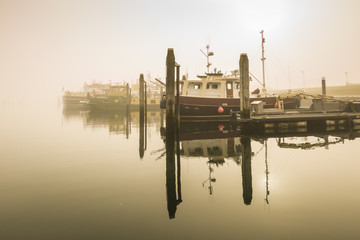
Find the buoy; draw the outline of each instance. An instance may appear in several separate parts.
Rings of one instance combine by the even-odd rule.
[[[277,108],[278,107],[278,103],[276,102],[275,101],[274,107]]]
[[[224,125],[220,124],[219,123],[218,128],[220,131],[223,131],[224,127]]]
[[[223,113],[224,111],[224,109],[220,106],[219,105],[218,112],[219,113]]]

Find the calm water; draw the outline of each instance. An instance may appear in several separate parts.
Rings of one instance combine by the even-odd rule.
[[[202,126],[182,126],[179,163],[176,155],[171,169],[167,163],[165,142],[160,130],[162,126],[160,112],[147,113],[147,126],[142,130],[139,123],[139,113],[133,112],[128,116],[123,113],[110,114],[63,110],[61,105],[52,105],[34,109],[31,105],[2,104],[1,108],[0,189],[0,239],[224,239],[360,239],[359,221],[360,211],[360,182],[359,139],[342,139],[337,136],[320,136],[273,138],[240,138],[237,132],[215,130],[201,133]],[[138,138],[143,131],[143,138]],[[300,149],[306,146],[310,149]]]

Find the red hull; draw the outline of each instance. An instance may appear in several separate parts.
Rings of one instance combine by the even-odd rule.
[[[198,97],[180,96],[180,113],[182,117],[193,118],[201,116],[208,117],[213,117],[217,119],[221,119],[222,117],[227,118],[230,116],[232,111],[240,111],[240,98],[208,98]],[[268,97],[264,98],[250,98],[250,102],[257,101],[261,101],[265,103],[263,108],[274,108],[276,101],[276,97]],[[285,103],[284,101],[285,108],[296,108],[296,99],[286,99]],[[221,107],[222,111],[218,109]]]

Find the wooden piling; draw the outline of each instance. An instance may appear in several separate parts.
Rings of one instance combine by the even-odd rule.
[[[166,178],[167,200],[167,206],[170,219],[175,217],[176,208],[177,204],[176,197],[175,161],[175,105],[174,93],[175,91],[175,58],[173,49],[169,48],[167,53],[166,62]]]
[[[177,189],[178,195],[177,204],[179,204],[182,202],[181,187],[181,177],[180,179],[181,173],[180,154],[180,137],[179,133],[180,127],[180,65],[176,64],[176,124],[177,122],[176,129],[176,145],[177,165]]]
[[[129,134],[129,124],[130,106],[131,102],[130,95],[130,90],[128,82],[126,85],[126,137],[128,140]]]
[[[147,148],[147,84],[148,83],[144,82],[144,96],[145,94],[144,99],[144,126],[145,130],[144,128],[145,134],[145,143],[144,150],[148,149]]]
[[[174,99],[175,85],[174,87],[175,81],[175,59],[174,52],[172,48],[169,48],[167,53],[166,62],[166,126],[167,132],[172,131],[174,131],[174,127],[175,115],[174,107],[175,103]],[[172,128],[171,130],[168,128]]]
[[[239,63],[240,77],[240,115],[242,119],[246,119],[250,118],[250,109],[249,88],[249,63],[248,59],[247,54],[243,53],[240,57]]]
[[[139,85],[139,109],[140,113],[143,112],[144,112],[144,105],[145,101],[144,103],[145,98],[144,85],[145,84],[144,79],[144,75],[142,74],[140,74]]]
[[[180,65],[176,64],[176,114],[177,130],[181,129],[180,128]]]
[[[147,93],[147,84],[148,83],[144,82],[144,105],[145,117],[146,119],[147,111],[147,96],[148,98]]]
[[[139,152],[140,158],[143,158],[145,149],[145,145],[144,132],[145,134],[144,126],[145,122],[144,124],[144,78],[143,74],[140,74],[139,85],[139,95],[140,93],[139,100],[139,112],[140,116],[139,121],[139,130],[140,128],[139,135]]]
[[[322,77],[322,95],[325,96],[326,96],[326,81],[325,77]]]

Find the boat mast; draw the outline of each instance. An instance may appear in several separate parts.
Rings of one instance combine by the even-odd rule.
[[[209,45],[206,45],[206,53],[202,50],[200,49],[201,52],[206,56],[207,60],[207,73],[211,73],[209,71],[209,67],[212,65],[209,61],[209,57],[214,55],[214,54],[213,52],[209,52],[209,47],[210,49]]]
[[[265,72],[264,65],[266,57],[265,59],[264,54],[264,48],[265,38],[263,36],[264,31],[262,29],[261,32],[261,36],[262,52],[262,56],[261,61],[262,59],[262,64],[263,80],[263,87],[262,91],[265,92],[266,92],[265,79]]]

